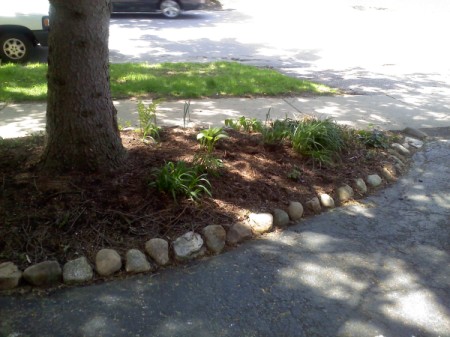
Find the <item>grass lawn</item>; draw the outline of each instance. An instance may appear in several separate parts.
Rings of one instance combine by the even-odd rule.
[[[316,94],[314,95],[333,94],[337,91],[324,85],[297,79],[283,75],[276,71],[271,69],[255,67],[232,62],[216,62],[212,63],[168,63],[158,64],[136,63],[110,64],[111,82],[111,91],[114,98],[142,97],[185,98],[246,96],[248,95],[263,96]],[[31,64],[25,65],[7,64],[0,66],[0,101],[7,102],[45,101],[47,94],[47,84],[46,80],[47,64]]]

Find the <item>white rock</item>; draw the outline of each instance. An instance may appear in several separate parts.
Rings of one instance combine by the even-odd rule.
[[[302,218],[304,211],[303,205],[299,202],[294,201],[290,201],[289,204],[288,209],[288,213],[291,220],[296,221]]]
[[[205,243],[209,250],[216,254],[218,254],[222,251],[225,246],[226,236],[226,232],[224,228],[222,226],[218,225],[209,225],[203,229],[203,234],[205,238]]]
[[[254,233],[259,234],[265,233],[271,230],[273,226],[273,215],[269,213],[250,213],[248,221]]]
[[[136,273],[147,272],[151,270],[152,268],[151,264],[148,261],[144,253],[137,249],[131,249],[127,251],[126,256],[126,261],[125,268],[126,272],[131,273]]]
[[[154,238],[148,241],[147,241],[145,245],[145,249],[148,255],[159,265],[164,266],[168,264],[169,264],[170,260],[169,255],[169,245],[167,241],[163,239],[158,238]]]
[[[415,138],[407,137],[405,137],[405,144],[409,144],[408,145],[413,147],[417,149],[423,148],[424,142]]]
[[[198,234],[192,231],[191,231],[178,238],[173,242],[173,247],[176,259],[180,261],[192,259],[198,256],[203,246],[203,241],[202,237]]]
[[[377,174],[372,174],[374,175],[369,175],[366,179],[367,184],[372,187],[377,187],[381,185],[382,181],[381,177]]]
[[[367,192],[367,188],[366,184],[363,179],[359,178],[358,178],[354,180],[357,191],[361,193],[362,194],[366,194]]]
[[[396,150],[401,154],[404,155],[409,155],[412,153],[409,150],[402,145],[397,143],[393,143],[392,145],[391,143],[391,147]]]
[[[94,274],[93,269],[86,258],[87,257],[82,257],[69,261],[64,265],[63,270],[63,279],[64,283],[69,284],[78,284],[86,282],[92,279]]]
[[[97,253],[95,261],[96,269],[98,273],[102,276],[108,276],[113,274],[121,269],[122,265],[121,257],[115,250],[111,249],[102,249]]]
[[[0,264],[0,290],[3,290],[12,289],[18,286],[20,280],[22,276],[22,273],[14,263],[10,262],[5,262]]]
[[[328,208],[333,208],[335,207],[335,203],[333,199],[330,195],[326,194],[322,194],[319,196],[320,200],[320,201],[323,207]]]

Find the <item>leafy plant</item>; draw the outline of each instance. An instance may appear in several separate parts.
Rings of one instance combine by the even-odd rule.
[[[288,178],[295,181],[299,180],[302,174],[301,170],[295,165],[294,166],[290,172],[287,175]]]
[[[299,122],[291,137],[292,146],[295,151],[300,154],[313,159],[321,164],[332,164],[339,155],[345,145],[342,129],[336,123],[329,119],[324,119],[308,118]]]
[[[228,136],[224,130],[220,127],[213,127],[215,128],[210,128],[202,130],[198,135],[197,133],[197,139],[200,143],[201,147],[207,151],[209,154],[213,151],[216,144],[220,139],[227,138]]]
[[[179,161],[175,163],[171,162],[166,163],[163,167],[154,170],[155,180],[150,183],[149,185],[156,188],[160,191],[171,194],[174,200],[177,201],[177,196],[185,196],[191,200],[196,201],[204,194],[211,196],[211,184],[207,179],[207,175],[199,172],[198,168],[194,167],[195,168],[188,167],[185,162]]]
[[[219,170],[224,167],[223,166],[223,161],[215,156],[208,152],[201,152],[195,154],[193,160],[193,164],[201,170],[201,172],[207,172],[215,176],[219,176]]]
[[[383,148],[385,149],[389,147],[389,139],[384,132],[379,130],[375,128],[371,129],[373,130],[359,130],[355,133],[357,133],[358,140],[363,143],[366,147],[373,148]]]
[[[225,125],[237,131],[243,130],[250,133],[255,132],[261,132],[263,128],[263,123],[259,120],[255,118],[247,118],[243,116],[235,120],[231,119],[226,119],[225,121]]]
[[[266,125],[262,128],[261,132],[263,143],[267,145],[277,145],[281,143],[284,139],[289,138],[291,133],[290,128],[289,122],[286,118],[285,120],[276,120],[273,122],[266,122]]]
[[[146,106],[139,100],[137,107],[138,110],[139,126],[143,139],[150,137],[154,139],[159,139],[159,133],[161,128],[157,125],[156,112],[157,106],[160,102],[160,100],[155,100],[147,106]]]

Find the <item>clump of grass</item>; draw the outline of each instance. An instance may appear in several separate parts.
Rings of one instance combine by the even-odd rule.
[[[183,196],[193,201],[198,201],[204,193],[205,194],[211,196],[211,185],[206,174],[200,173],[198,167],[189,167],[184,161],[179,161],[175,163],[171,162],[166,163],[163,167],[154,170],[153,174],[155,179],[154,181],[150,182],[150,186],[155,188],[162,192],[170,194],[176,202],[178,197]]]

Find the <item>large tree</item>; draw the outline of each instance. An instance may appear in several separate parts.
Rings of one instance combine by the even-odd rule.
[[[47,121],[46,127],[47,139],[42,161],[44,168],[59,171],[78,170],[85,171],[108,170],[116,168],[122,164],[125,156],[125,151],[122,145],[117,123],[117,112],[113,104],[110,92],[109,75],[109,54],[108,45],[111,0],[50,0],[50,21],[51,29],[49,39],[48,78]]]

